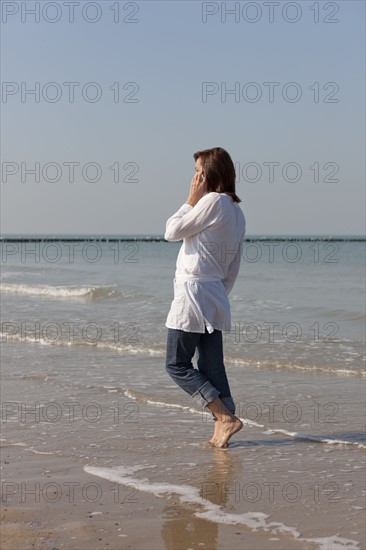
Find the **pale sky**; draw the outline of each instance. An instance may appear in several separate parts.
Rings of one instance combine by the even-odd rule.
[[[1,182],[2,234],[102,234],[163,234],[166,221],[185,201],[194,171],[194,151],[219,145],[228,150],[237,168],[237,190],[247,221],[247,235],[363,234],[365,229],[365,5],[364,1],[231,2],[169,1],[120,2],[109,0],[97,1],[2,2],[2,99]]]

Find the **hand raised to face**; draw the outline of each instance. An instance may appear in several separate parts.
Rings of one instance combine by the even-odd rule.
[[[190,206],[195,206],[205,193],[206,192],[205,179],[204,172],[201,170],[194,175],[191,181],[189,193],[186,203],[192,205]]]

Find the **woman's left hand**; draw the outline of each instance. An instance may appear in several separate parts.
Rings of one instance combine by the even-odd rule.
[[[193,177],[191,181],[189,194],[186,203],[192,206],[195,206],[205,193],[205,181],[202,172],[197,172]]]

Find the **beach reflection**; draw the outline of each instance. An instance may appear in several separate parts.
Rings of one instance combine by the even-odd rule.
[[[165,521],[163,525],[161,534],[164,541],[166,550],[208,549],[213,550],[218,549],[218,524],[195,516],[193,509],[197,510],[196,504],[190,506],[188,502],[185,506],[180,503],[170,501],[166,506],[163,513]],[[202,501],[202,511],[206,511],[210,507],[210,503],[219,506],[225,505],[228,499],[227,487],[231,487],[240,466],[235,455],[227,451],[215,448],[208,450],[212,455],[212,461],[205,464],[205,470],[198,471],[198,466],[192,469],[192,477],[187,478],[186,483],[198,487]]]

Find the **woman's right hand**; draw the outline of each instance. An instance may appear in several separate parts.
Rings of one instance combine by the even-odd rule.
[[[186,203],[192,206],[195,206],[205,193],[205,179],[202,171],[196,173],[193,177],[191,181],[189,194]]]

